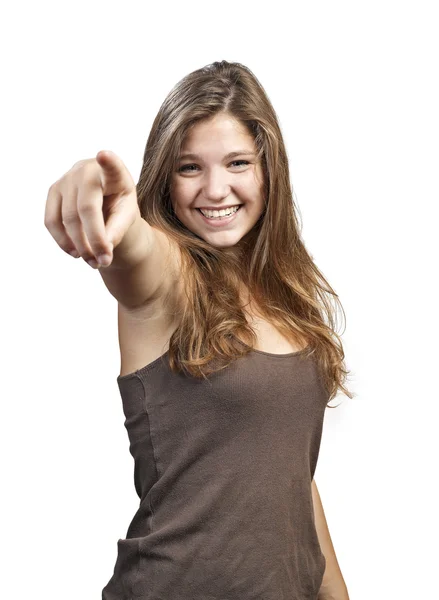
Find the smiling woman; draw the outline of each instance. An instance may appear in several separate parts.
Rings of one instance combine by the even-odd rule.
[[[169,600],[242,600],[246,598],[316,600],[324,580],[326,596],[331,598],[333,577],[323,577],[327,567],[334,574],[330,552],[326,561],[316,528],[312,497],[312,483],[318,460],[325,408],[340,389],[352,398],[345,386],[344,352],[334,327],[333,305],[339,299],[314,262],[301,237],[289,177],[288,160],[276,114],[262,86],[247,66],[221,61],[192,72],[173,88],[156,115],[147,143],[141,174],[136,189],[140,214],[122,251],[122,261],[106,279],[118,279],[126,297],[130,290],[144,289],[145,281],[160,279],[151,296],[129,307],[119,305],[119,335],[123,370],[117,378],[135,467],[134,480],[141,503],[128,528],[126,539],[119,539],[115,570],[102,595],[103,600],[127,598],[165,598]],[[124,272],[123,259],[133,251],[140,258]]]
[[[214,247],[219,248],[226,248],[234,246],[248,233],[252,230],[264,210],[263,188],[263,172],[253,138],[245,127],[229,113],[219,113],[212,118],[195,124],[186,137],[179,161],[179,166],[172,176],[170,190],[170,196],[174,213],[184,225]],[[239,217],[235,210],[229,214],[210,212],[203,214],[200,209],[207,211],[222,211],[240,206]],[[188,159],[196,160],[197,164],[180,164]],[[242,160],[230,160],[242,156]]]

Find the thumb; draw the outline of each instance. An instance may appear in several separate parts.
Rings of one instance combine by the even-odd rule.
[[[140,211],[136,201],[136,197],[129,197],[123,197],[123,200],[114,205],[109,214],[105,224],[106,236],[113,246],[113,249],[118,246],[131,226],[140,215]]]
[[[128,170],[123,162],[114,152],[106,150],[97,152],[96,160],[101,168],[100,177],[104,197],[105,196],[131,191],[134,186],[134,182]]]

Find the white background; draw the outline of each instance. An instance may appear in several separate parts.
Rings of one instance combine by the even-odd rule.
[[[335,549],[352,600],[372,600],[439,598],[437,581],[438,497],[432,486],[437,478],[438,354],[437,296],[438,116],[438,24],[434,2],[279,2],[167,2],[41,2],[14,2],[1,11],[2,94],[1,98],[2,236],[2,397],[1,401],[2,511],[2,596],[11,600],[34,597],[69,600],[97,599],[113,573],[118,539],[123,538],[139,503],[133,484],[133,467],[116,378],[120,371],[116,305],[96,270],[62,252],[43,224],[48,188],[80,159],[94,157],[100,149],[111,149],[121,157],[137,182],[148,132],[163,100],[175,83],[190,72],[216,60],[238,61],[248,66],[263,84],[278,114],[289,157],[292,183],[303,224],[304,242],[341,300],[347,320],[339,321],[354,400],[339,396],[327,410],[316,478]]]

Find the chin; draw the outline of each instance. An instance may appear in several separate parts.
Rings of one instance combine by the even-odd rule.
[[[211,236],[204,234],[204,236],[201,232],[197,234],[203,239],[203,240],[216,248],[227,248],[235,246],[239,243],[243,236],[236,236],[236,234],[232,236],[226,236],[228,235],[221,236],[217,235]]]

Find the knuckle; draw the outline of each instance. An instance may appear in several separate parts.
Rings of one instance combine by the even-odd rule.
[[[97,211],[97,207],[94,203],[89,200],[86,200],[82,202],[78,202],[78,211],[79,211],[81,215],[89,216],[93,216],[96,215]]]
[[[80,168],[86,163],[88,159],[82,159],[73,164],[71,170],[76,170]]]
[[[55,219],[50,217],[46,217],[44,220],[44,224],[46,228],[50,231],[56,225],[56,221]]]
[[[93,158],[88,161],[83,161],[82,165],[80,166],[82,178],[86,181],[90,181],[91,180],[95,177],[96,173],[96,162]]]
[[[62,221],[63,225],[68,225],[78,223],[80,219],[78,213],[75,211],[68,211],[68,212],[62,214]]]
[[[48,191],[48,196],[54,193],[57,189],[58,179],[57,181],[51,184]]]
[[[89,185],[95,180],[96,176],[96,168],[92,162],[97,162],[93,159],[88,159],[86,160],[80,161],[74,165],[70,171],[67,174],[75,183],[80,185],[82,184]]]

